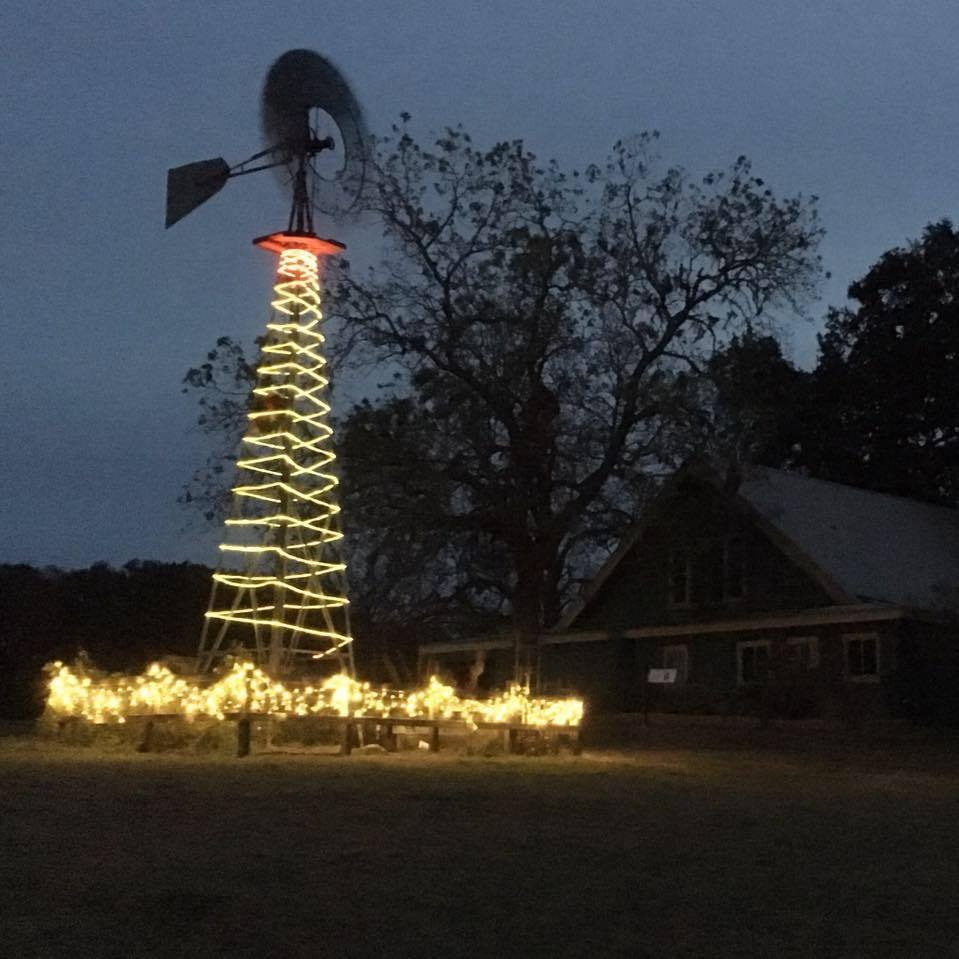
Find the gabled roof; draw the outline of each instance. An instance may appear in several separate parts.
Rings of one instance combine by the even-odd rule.
[[[846,592],[862,600],[932,609],[943,607],[941,589],[959,588],[959,511],[905,498],[869,491],[773,469],[755,467],[744,479],[736,493],[793,543]]]
[[[859,601],[899,605],[928,610],[941,609],[944,604],[942,590],[959,590],[959,511],[900,497],[863,490],[790,472],[760,467],[750,468],[735,491],[726,493],[756,519],[758,525],[796,562],[814,577],[839,604]],[[661,491],[556,627],[557,631],[569,629],[630,551],[640,543],[648,517],[681,477],[693,477],[720,490],[727,489],[716,473],[697,465],[681,470]]]

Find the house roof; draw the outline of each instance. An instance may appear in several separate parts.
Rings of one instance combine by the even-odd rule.
[[[957,510],[852,487],[779,470],[755,467],[747,474],[736,493],[808,557],[846,592],[863,600],[932,609],[943,606],[942,588],[959,588],[959,514]]]
[[[860,601],[939,611],[946,603],[942,589],[959,592],[959,510],[856,488],[795,473],[754,466],[744,476],[733,497],[747,507],[790,557],[817,579],[838,604]],[[625,556],[643,540],[644,516],[627,534],[555,629],[560,632],[570,629],[603,587]],[[680,471],[674,479],[691,476],[722,490],[724,486],[718,475],[698,464]],[[668,493],[671,481],[656,499]]]

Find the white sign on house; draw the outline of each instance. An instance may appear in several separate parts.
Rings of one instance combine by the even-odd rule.
[[[673,684],[676,682],[678,670],[675,668],[651,668],[648,672],[648,682],[652,684]]]

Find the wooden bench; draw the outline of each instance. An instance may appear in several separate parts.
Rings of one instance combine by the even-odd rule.
[[[396,727],[428,731],[429,752],[440,752],[441,743],[440,730],[461,730],[478,729],[504,732],[506,736],[506,752],[517,753],[521,733],[533,733],[547,737],[549,751],[554,755],[559,753],[561,741],[565,740],[573,755],[581,754],[579,727],[560,725],[538,725],[503,722],[478,722],[471,724],[462,719],[392,716],[319,716],[313,717],[329,723],[339,730],[339,755],[349,756],[360,740],[358,734],[361,728],[375,731],[376,741],[388,751],[397,751]],[[270,714],[229,714],[224,718],[237,722],[237,757],[250,755],[251,719],[268,719]]]
[[[395,727],[429,730],[429,752],[440,752],[440,729],[470,730],[474,729],[506,732],[506,752],[517,753],[520,734],[526,732],[546,736],[551,754],[558,754],[561,740],[566,738],[573,754],[580,755],[579,727],[499,722],[476,722],[471,724],[462,719],[433,719],[422,717],[382,717],[349,716],[331,718],[341,725],[341,755],[350,755],[356,738],[356,729],[361,726],[380,727],[378,741],[389,751],[396,751],[396,740]]]
[[[506,739],[506,752],[513,754],[518,752],[520,734],[529,733],[546,736],[549,752],[558,754],[563,739],[575,756],[581,753],[579,727],[560,725],[537,725],[503,722],[478,722],[471,724],[462,719],[394,716],[387,717],[369,716],[316,716],[312,718],[320,719],[338,728],[340,755],[349,756],[359,741],[358,733],[361,728],[375,731],[376,741],[388,751],[397,751],[396,727],[428,731],[429,752],[439,752],[441,744],[440,731],[477,729],[504,732]],[[252,726],[253,720],[269,720],[273,714],[265,713],[227,713],[223,718],[236,724],[236,756],[243,758],[251,753]],[[151,752],[155,747],[156,725],[185,718],[182,713],[143,713],[129,715],[129,719],[145,720],[142,739],[136,749],[140,752]],[[61,730],[71,721],[71,717],[58,723]]]

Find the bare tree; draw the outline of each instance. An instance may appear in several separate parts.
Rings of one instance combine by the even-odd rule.
[[[480,151],[461,129],[450,130],[429,148],[415,142],[405,120],[381,146],[365,208],[382,222],[386,246],[383,262],[360,277],[345,262],[333,270],[325,303],[350,348],[338,364],[400,371],[394,386],[354,410],[341,430],[347,527],[357,532],[370,589],[400,608],[407,597],[508,612],[519,635],[530,643],[544,626],[556,621],[582,570],[611,544],[650,487],[692,382],[719,344],[753,323],[800,312],[820,273],[815,197],[778,200],[740,157],[730,169],[695,180],[678,168],[657,172],[653,134],[617,144],[605,165],[565,173],[554,163],[542,164],[518,141]]]
[[[432,434],[413,465],[417,473],[433,476],[430,527],[481,539],[505,558],[499,580],[480,583],[508,601],[516,628],[530,637],[558,617],[575,553],[604,539],[643,492],[644,465],[655,459],[683,386],[723,339],[779,308],[799,309],[820,275],[815,198],[777,200],[741,157],[730,169],[695,182],[678,168],[654,175],[653,134],[617,144],[606,165],[567,175],[554,163],[542,165],[517,141],[478,151],[462,130],[451,130],[430,149],[421,147],[403,126],[383,145],[368,206],[382,221],[389,248],[383,264],[360,278],[343,269],[329,300],[349,334],[354,362],[398,364],[406,374],[399,391],[413,398],[417,418],[427,418]],[[485,563],[462,574],[484,574]]]

